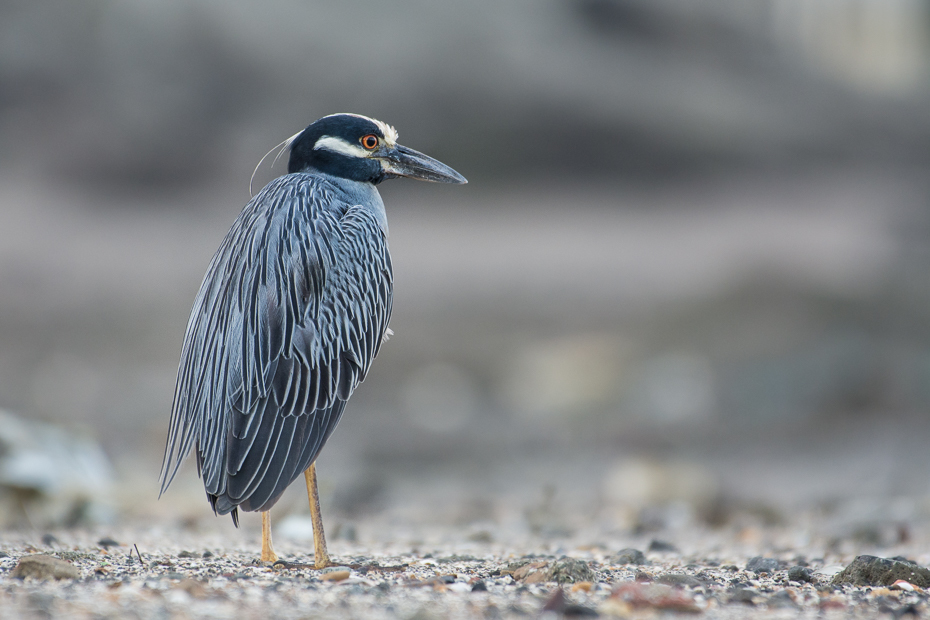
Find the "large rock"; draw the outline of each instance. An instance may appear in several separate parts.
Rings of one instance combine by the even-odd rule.
[[[33,555],[22,557],[11,573],[11,577],[23,579],[29,577],[40,580],[57,579],[75,579],[80,578],[80,571],[69,562],[47,555]]]
[[[113,513],[110,496],[114,477],[110,462],[100,446],[94,439],[74,432],[64,427],[28,419],[0,410],[0,529],[27,525],[45,527],[107,522],[112,519]]]
[[[930,570],[910,562],[865,555],[859,555],[850,564],[834,577],[832,581],[834,585],[874,586],[889,586],[898,580],[904,580],[916,586],[923,588],[930,587]]]

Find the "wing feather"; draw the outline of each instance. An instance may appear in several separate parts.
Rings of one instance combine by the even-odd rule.
[[[385,230],[371,209],[350,202],[341,188],[309,174],[292,174],[273,181],[244,208],[212,260],[194,304],[184,340],[161,478],[162,493],[171,482],[183,458],[194,448],[210,502],[221,515],[236,509],[264,510],[274,503],[290,482],[312,463],[342,416],[346,401],[365,376],[381,346],[390,319],[393,280]]]

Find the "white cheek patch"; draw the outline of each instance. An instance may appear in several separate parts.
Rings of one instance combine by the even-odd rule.
[[[314,145],[313,150],[327,150],[351,157],[360,158],[366,158],[371,154],[360,146],[348,142],[341,138],[327,135],[319,138]]]

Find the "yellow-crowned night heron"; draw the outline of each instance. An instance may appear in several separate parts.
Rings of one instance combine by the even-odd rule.
[[[319,119],[284,144],[291,147],[287,174],[272,181],[246,205],[213,257],[194,303],[184,339],[161,477],[162,494],[193,447],[210,505],[217,514],[230,514],[238,526],[238,509],[262,512],[262,561],[275,562],[268,512],[291,482],[304,472],[314,526],[315,566],[329,564],[316,490],[315,459],[342,416],[347,400],[366,375],[387,334],[392,305],[392,274],[385,209],[376,185],[387,178],[404,177],[444,183],[466,183],[466,179],[445,164],[396,143],[397,131],[384,123],[360,115],[336,114]]]

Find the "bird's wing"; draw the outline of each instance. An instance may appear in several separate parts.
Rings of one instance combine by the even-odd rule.
[[[246,206],[215,255],[194,304],[183,347],[162,476],[162,491],[169,485],[181,461],[195,443],[206,489],[221,514],[239,505],[253,511],[276,499],[287,485],[312,462],[340,418],[347,399],[366,374],[381,345],[391,313],[392,274],[385,233],[368,210],[341,204],[326,185],[295,174],[273,181]]]

